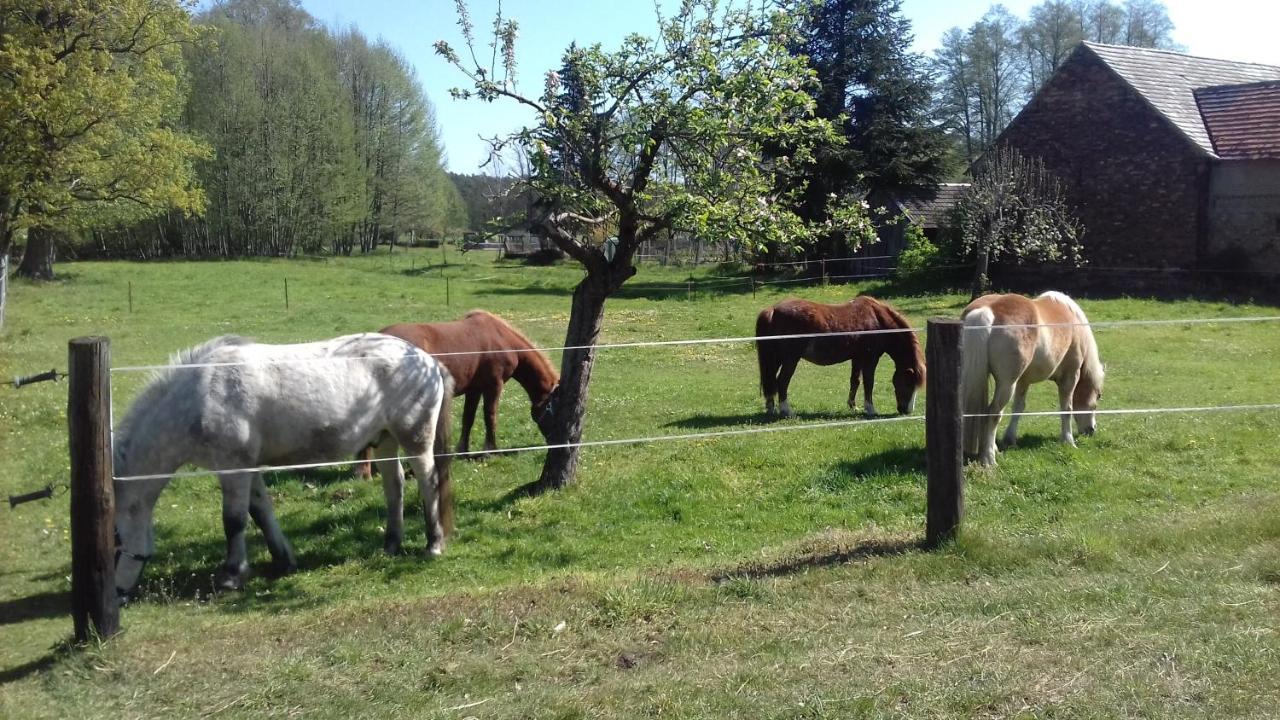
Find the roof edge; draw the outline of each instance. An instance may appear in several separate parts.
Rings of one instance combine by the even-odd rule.
[[[1204,148],[1181,127],[1156,106],[1152,101],[1100,55],[1096,52],[1095,47],[1147,50],[1184,57],[1197,57],[1171,51],[1094,43],[1089,41],[1082,41],[1073,55],[1085,50],[1140,99],[1164,124],[1172,129],[1188,143],[1200,156],[1211,159],[1218,159],[1217,154]],[[1211,58],[1200,58],[1229,62]],[[1211,146],[1214,141],[1210,138]]]
[[[1276,70],[1280,70],[1280,65],[1274,65],[1262,63],[1228,60],[1223,58],[1198,55],[1161,48],[1150,48],[1138,46],[1111,44],[1084,40],[1079,44],[1092,48],[1097,47],[1124,50],[1137,50],[1142,52],[1157,53],[1217,62],[1222,62],[1237,65],[1246,65]]]

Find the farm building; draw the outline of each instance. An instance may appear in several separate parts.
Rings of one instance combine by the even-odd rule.
[[[867,198],[872,210],[882,219],[877,224],[877,232],[880,242],[864,250],[871,254],[896,257],[905,249],[905,231],[908,225],[920,227],[931,242],[937,245],[944,231],[951,225],[950,215],[969,186],[969,183],[943,183],[935,187],[893,192],[873,193]]]
[[[1280,272],[1280,67],[1196,57],[1168,51],[1085,43],[1078,47],[1002,134],[998,142],[1040,158],[1060,178],[1086,229],[1086,256],[1096,265],[1199,269],[1219,267]]]

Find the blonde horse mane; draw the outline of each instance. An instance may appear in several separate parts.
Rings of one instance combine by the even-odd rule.
[[[1100,359],[1099,353],[1089,321],[1082,308],[1071,298],[1065,294],[1057,291],[1049,291],[1044,293],[1039,297],[1049,297],[1056,300],[1069,308],[1076,321],[1082,325],[1077,335],[1084,347],[1084,359],[1081,370],[1081,379],[1088,382],[1094,389],[1101,390],[1105,376],[1105,369]]]

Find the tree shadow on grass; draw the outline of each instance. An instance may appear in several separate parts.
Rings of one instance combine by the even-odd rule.
[[[837,566],[878,557],[892,557],[924,549],[923,540],[882,540],[862,542],[850,547],[807,553],[775,561],[747,563],[734,568],[714,574],[712,580],[718,583],[742,578],[757,579],[784,577],[812,569]]]
[[[52,652],[39,658],[17,666],[0,670],[0,686],[21,680],[51,668],[63,653],[60,652]]]
[[[69,591],[45,591],[28,596],[0,602],[0,626],[22,623],[30,620],[45,619],[71,615],[71,596]]]

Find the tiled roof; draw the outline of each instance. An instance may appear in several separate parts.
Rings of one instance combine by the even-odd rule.
[[[1194,91],[1199,88],[1280,80],[1280,67],[1197,57],[1164,50],[1117,46],[1086,42],[1085,46],[1099,57],[1194,143],[1209,155],[1215,154],[1213,143],[1198,108]]]
[[[906,191],[895,194],[894,198],[913,224],[926,228],[942,227],[948,224],[948,214],[957,205],[964,193],[969,187],[969,183],[943,183],[934,188],[924,190]]]
[[[1215,151],[1219,157],[1226,159],[1243,159],[1280,158],[1280,81],[1197,89],[1195,95]]]

